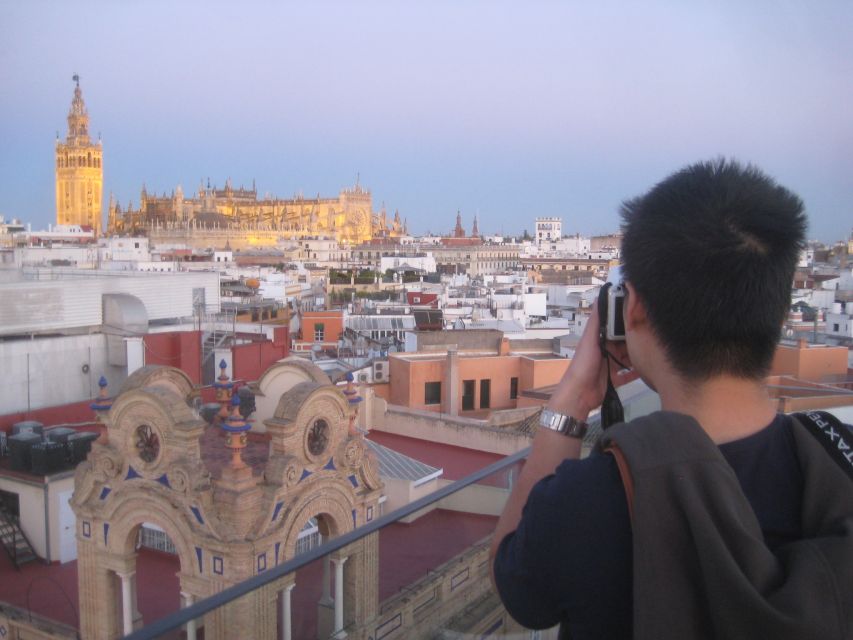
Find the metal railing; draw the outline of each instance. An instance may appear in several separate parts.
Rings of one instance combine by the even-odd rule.
[[[189,622],[298,570],[383,528],[407,517],[475,483],[516,464],[526,458],[530,451],[529,447],[508,456],[469,475],[372,521],[348,533],[332,539],[321,545],[279,565],[194,604],[162,618],[126,636],[126,640],[152,640]]]

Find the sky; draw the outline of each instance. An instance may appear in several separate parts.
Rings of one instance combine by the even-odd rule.
[[[112,192],[122,205],[137,204],[143,183],[150,192],[195,191],[201,182],[250,186],[254,179],[260,194],[330,196],[358,181],[372,191],[375,209],[399,210],[413,233],[449,233],[460,210],[467,230],[477,214],[481,233],[518,234],[540,216],[562,216],[564,233],[601,234],[619,230],[618,206],[688,163],[723,156],[753,162],[803,198],[810,218],[809,237],[828,242],[849,237],[853,224],[853,1],[734,1],[556,2],[516,1],[343,2],[85,1],[0,0],[0,214],[43,228],[55,221],[54,148],[57,131],[63,139],[77,72],[90,117],[90,131],[103,137],[105,198]]]

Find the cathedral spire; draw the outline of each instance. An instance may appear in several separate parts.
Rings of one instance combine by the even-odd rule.
[[[69,112],[67,118],[68,123],[67,144],[89,144],[89,138],[88,129],[89,119],[79,82],[79,75],[75,74],[72,79],[75,83],[75,89]]]
[[[57,139],[55,149],[56,216],[57,224],[66,225],[78,225],[92,228],[97,236],[101,234],[102,222],[103,149],[100,140],[93,144],[89,136],[89,117],[80,87],[79,76],[75,73],[72,78],[75,84],[72,101],[67,116],[68,129],[65,141]]]
[[[462,220],[461,211],[457,211],[456,226],[453,233],[453,237],[460,238],[465,238],[465,233],[464,229],[462,226]]]

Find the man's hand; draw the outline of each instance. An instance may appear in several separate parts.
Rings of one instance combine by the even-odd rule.
[[[604,359],[599,344],[599,318],[596,304],[594,306],[586,327],[579,342],[570,366],[555,390],[547,406],[554,411],[575,417],[580,420],[586,420],[590,412],[602,404],[607,386],[607,369],[609,365],[614,386],[618,387],[637,378],[638,374],[617,364],[615,359],[630,368],[630,361],[625,342],[607,342],[606,347],[613,358]]]
[[[631,371],[620,371],[621,366],[615,363],[612,358],[605,359],[599,346],[599,326],[597,308],[594,307],[570,365],[548,403],[550,409],[585,421],[591,411],[602,403],[606,391],[607,367],[610,366],[614,387],[638,378],[637,374]],[[516,529],[531,489],[542,478],[553,473],[558,465],[566,459],[577,459],[580,455],[582,441],[545,429],[539,429],[534,439],[531,452],[510,495],[497,524],[491,545],[490,566],[493,571],[495,554],[504,537]],[[623,364],[630,366],[625,342],[610,342],[606,348]]]

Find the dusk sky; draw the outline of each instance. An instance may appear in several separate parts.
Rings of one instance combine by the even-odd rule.
[[[564,233],[598,234],[618,230],[618,205],[690,161],[725,155],[756,163],[804,199],[811,220],[810,237],[828,241],[849,237],[853,216],[853,2],[792,1],[638,2],[310,2],[53,2],[0,0],[0,216],[19,217],[40,229],[55,221],[53,149],[57,130],[64,139],[75,73],[79,74],[93,134],[103,135],[105,196],[112,192],[122,205],[137,204],[143,182],[151,192],[195,191],[201,180],[250,186],[254,178],[260,194],[331,196],[357,180],[372,190],[375,208],[398,209],[414,233],[449,233],[460,209],[467,230],[478,213],[481,233],[521,233],[538,216],[562,216]]]

